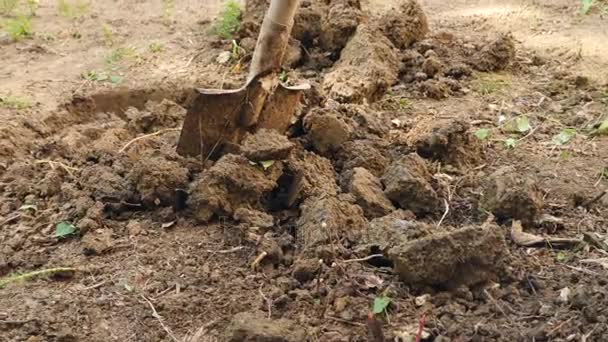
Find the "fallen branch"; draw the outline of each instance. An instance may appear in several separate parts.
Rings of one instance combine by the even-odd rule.
[[[521,221],[513,221],[511,229],[511,238],[517,245],[525,247],[537,247],[541,245],[560,246],[565,247],[575,245],[583,241],[579,239],[566,238],[554,237],[543,237],[536,235],[528,233],[523,232],[523,227]]]
[[[177,128],[172,128],[170,129],[166,129],[158,131],[157,132],[141,136],[133,139],[126,144],[120,149],[118,153],[122,153],[127,149],[133,144],[141,140],[151,137],[163,134],[169,132],[179,131],[181,129]]]
[[[176,342],[181,342],[173,333],[169,327],[165,325],[163,321],[161,316],[159,315],[151,301],[142,294],[140,296],[145,300],[151,309],[153,313],[153,317],[157,319],[159,322],[164,331]]]

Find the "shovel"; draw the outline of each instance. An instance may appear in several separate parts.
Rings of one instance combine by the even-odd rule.
[[[178,142],[177,151],[180,155],[214,159],[225,153],[235,150],[246,134],[253,133],[259,129],[274,129],[282,134],[287,130],[304,90],[310,89],[310,85],[288,86],[279,81],[277,73],[281,66],[289,40],[299,0],[271,0],[270,6],[263,22],[255,49],[246,83],[242,88],[232,90],[210,89],[196,89],[189,101],[189,107]]]

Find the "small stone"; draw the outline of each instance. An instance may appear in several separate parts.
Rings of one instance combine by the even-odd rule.
[[[216,62],[219,64],[227,64],[231,59],[232,54],[228,51],[224,51],[220,53],[216,59]]]
[[[563,303],[567,303],[570,301],[571,291],[568,287],[564,287],[566,288],[561,289],[559,295],[558,302]]]
[[[415,305],[418,307],[424,306],[431,298],[431,295],[429,294],[424,294],[424,295],[416,297],[415,300]]]

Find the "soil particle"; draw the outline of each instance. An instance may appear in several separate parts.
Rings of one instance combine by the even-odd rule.
[[[513,37],[508,34],[502,34],[486,45],[472,57],[472,66],[477,70],[486,72],[503,70],[509,66],[515,57],[515,45]]]
[[[353,131],[352,127],[342,118],[338,112],[331,110],[315,109],[304,118],[304,127],[310,138],[315,149],[320,153],[324,155],[328,153],[336,150],[344,143],[350,139]]]
[[[296,146],[283,135],[273,130],[261,129],[256,134],[250,135],[245,139],[241,147],[241,153],[250,160],[255,162],[287,159],[291,151]]]
[[[469,122],[465,119],[438,119],[429,117],[418,121],[412,129],[408,132],[407,139],[408,145],[415,147],[418,154],[423,157],[438,160],[445,164],[450,164],[458,166],[465,164],[471,164],[478,160],[481,152],[481,145],[478,139],[470,133],[471,129]]]
[[[312,280],[316,277],[318,270],[319,272],[320,266],[319,259],[313,259],[299,259],[294,262],[292,276],[301,283],[305,283]]]
[[[277,181],[282,173],[282,163],[276,162],[267,170],[252,164],[246,157],[229,154],[223,157],[212,167],[203,173],[201,177],[192,184],[188,204],[193,211],[195,218],[201,222],[207,222],[215,215],[221,216],[223,215],[231,217],[238,208],[243,207],[260,208],[262,198],[277,186]]]
[[[351,37],[356,31],[363,16],[359,0],[332,0],[326,10],[326,14],[322,20],[321,24],[320,39],[320,45],[323,50],[335,53],[339,53],[344,48]]]
[[[432,78],[436,76],[434,75],[440,74],[444,68],[443,64],[439,58],[431,56],[431,57],[426,58],[422,66],[422,72],[423,72],[430,78]]]
[[[231,320],[227,328],[226,335],[226,340],[232,342],[258,342],[262,341],[283,342],[298,342],[306,340],[306,332],[296,322],[286,319],[279,319],[277,320],[269,319],[265,313],[258,311],[250,311],[236,314]]]
[[[480,202],[482,208],[491,212],[500,220],[521,220],[524,225],[532,225],[540,213],[543,205],[543,197],[537,186],[535,179],[529,173],[523,174],[518,172],[514,167],[506,166],[497,170],[488,177],[484,185],[484,194]]]
[[[350,203],[342,197],[324,196],[326,197],[311,197],[304,202],[301,207],[301,215],[297,222],[298,244],[304,250],[312,251],[317,247],[323,247],[339,243],[338,240],[351,237],[364,231],[367,227],[367,221],[363,214],[363,210],[357,205]]]
[[[145,104],[145,109],[141,111],[131,107],[125,113],[128,121],[127,125],[130,130],[140,133],[150,133],[159,129],[176,127],[186,115],[186,110],[174,102],[166,99],[161,102],[156,102],[150,101]]]
[[[274,226],[274,220],[273,216],[262,211],[242,207],[237,209],[234,214],[234,219],[240,222],[245,223],[253,227],[266,228],[270,228]]]
[[[129,179],[133,182],[139,194],[141,202],[147,206],[167,206],[176,204],[178,196],[176,190],[187,188],[189,171],[177,162],[168,160],[162,156],[145,157],[145,156],[136,160],[129,175]]]
[[[385,216],[395,210],[393,205],[383,192],[382,185],[379,179],[364,168],[355,168],[352,172],[352,176],[347,185],[347,191],[351,192],[354,196],[358,205],[362,208],[365,215],[368,219]]]
[[[346,142],[338,152],[337,163],[341,168],[343,170],[349,170],[358,167],[362,167],[366,169],[376,177],[381,177],[383,174],[390,161],[390,160],[381,153],[380,150],[375,147],[374,141],[368,140],[357,140]]]
[[[294,25],[292,31],[292,36],[303,44],[306,48],[311,48],[322,32],[321,24],[322,22],[322,12],[319,5],[319,1],[303,0],[305,1],[301,1],[300,7],[294,20]]]
[[[405,49],[409,47],[414,43],[423,39],[429,30],[427,18],[417,0],[407,0],[402,2],[398,8],[389,9],[377,22],[381,25],[381,29],[386,37],[390,39],[394,46],[400,49]]]
[[[409,154],[391,163],[382,177],[382,182],[385,187],[385,193],[388,198],[399,205],[400,208],[410,210],[417,215],[423,215],[438,212],[442,206],[441,202],[437,194],[431,185],[432,176],[427,167],[426,161],[416,154]]]
[[[390,41],[376,30],[372,29],[366,25],[362,24],[357,29],[355,34],[342,51],[341,57],[331,72],[325,75],[323,83],[323,89],[330,98],[343,103],[360,103],[366,101],[373,102],[382,97],[388,88],[396,82],[400,68],[400,62],[395,48]]]
[[[474,285],[489,281],[497,281],[504,271],[503,261],[507,248],[504,238],[499,227],[492,225],[488,227],[480,227],[470,226],[444,233],[439,233],[393,246],[388,252],[389,258],[394,262],[396,271],[402,281],[415,284],[423,284],[445,288],[455,288],[462,285]]]

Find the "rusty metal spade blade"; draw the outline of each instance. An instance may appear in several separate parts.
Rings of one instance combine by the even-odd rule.
[[[214,158],[232,150],[243,138],[248,133],[252,133],[261,128],[272,129],[284,133],[288,128],[302,96],[302,92],[310,88],[307,84],[292,87],[281,84],[276,74],[280,67],[288,43],[295,14],[299,0],[272,0],[267,14],[262,25],[246,84],[242,88],[231,90],[205,89],[196,89],[189,101],[188,109],[176,151],[183,156],[200,156],[204,159]]]

